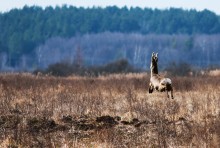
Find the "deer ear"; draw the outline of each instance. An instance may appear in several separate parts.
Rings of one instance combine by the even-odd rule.
[[[157,56],[155,57],[158,57],[158,53],[154,54]]]
[[[155,56],[155,53],[153,51],[152,56]]]

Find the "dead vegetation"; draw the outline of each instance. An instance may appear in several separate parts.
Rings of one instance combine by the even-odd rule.
[[[175,92],[175,100],[166,99],[166,94],[160,93],[148,94],[149,75],[145,74],[134,74],[101,76],[97,78],[81,77],[75,77],[61,78],[46,76],[35,76],[28,74],[0,74],[0,147],[103,147],[181,147],[218,147],[220,144],[220,77],[179,77],[173,78],[173,84]]]

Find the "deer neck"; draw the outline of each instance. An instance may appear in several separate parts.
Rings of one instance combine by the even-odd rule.
[[[151,77],[154,75],[158,74],[158,68],[156,63],[155,65],[152,61],[151,63]]]

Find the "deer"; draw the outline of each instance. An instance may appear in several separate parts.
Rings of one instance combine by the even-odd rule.
[[[169,98],[169,95],[168,93],[170,90],[171,94],[171,98],[174,99],[173,95],[173,91],[172,82],[170,78],[166,78],[158,74],[158,64],[157,66],[158,58],[158,53],[154,53],[153,51],[151,58],[151,64],[150,68],[151,70],[151,74],[149,86],[149,93],[153,93],[154,90],[161,92],[165,92],[165,90],[167,94],[167,98]]]

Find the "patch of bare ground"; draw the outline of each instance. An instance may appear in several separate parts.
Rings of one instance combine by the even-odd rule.
[[[0,74],[0,147],[195,147],[218,147],[220,144],[220,77],[176,77],[172,79],[174,88],[174,100],[166,98],[166,94],[157,92],[148,95],[149,74],[144,73],[142,74],[134,74],[102,76],[97,78],[81,77],[74,76],[66,78],[60,78],[48,76],[35,76],[28,74]]]

